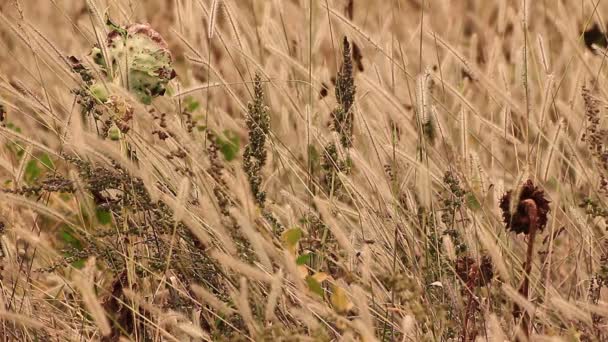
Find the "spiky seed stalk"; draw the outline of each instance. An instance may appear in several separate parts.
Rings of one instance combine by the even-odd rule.
[[[269,132],[270,125],[269,108],[265,105],[261,78],[259,74],[256,74],[254,82],[254,100],[248,104],[248,112],[247,123],[249,139],[249,144],[246,146],[244,154],[244,169],[247,175],[250,185],[251,190],[258,205],[263,208],[266,200],[266,193],[261,189],[262,179],[262,170],[266,162],[267,153],[265,148],[266,136]]]
[[[355,99],[356,87],[354,83],[354,79],[352,57],[352,53],[348,39],[344,36],[343,45],[343,59],[342,64],[336,78],[335,94],[338,105],[332,112],[333,126],[334,131],[340,134],[340,140],[343,147],[348,148],[352,147],[353,121],[353,116],[352,107]]]

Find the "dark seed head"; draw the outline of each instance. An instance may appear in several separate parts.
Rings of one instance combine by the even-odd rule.
[[[517,233],[530,234],[530,225],[532,220],[536,221],[536,228],[542,231],[546,225],[548,220],[547,216],[550,209],[549,205],[550,201],[545,198],[544,190],[534,185],[533,180],[528,180],[522,187],[516,204],[512,207],[511,203],[513,195],[513,191],[508,192],[500,199],[500,208],[502,211],[502,217],[507,229]],[[535,214],[529,209],[531,204],[535,204]],[[514,212],[511,212],[511,208],[514,208]]]
[[[583,33],[583,37],[585,44],[589,50],[594,51],[593,45],[597,46],[604,49],[608,46],[608,38],[606,34],[600,28],[596,23],[589,29]]]
[[[486,255],[482,255],[479,261],[478,261],[468,256],[464,255],[456,258],[455,270],[457,275],[465,284],[478,287],[485,286],[490,283],[494,275],[492,261],[490,257]]]

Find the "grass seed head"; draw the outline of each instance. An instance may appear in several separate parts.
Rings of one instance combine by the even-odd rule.
[[[261,76],[256,73],[254,84],[254,100],[248,104],[247,126],[249,133],[249,143],[245,148],[243,165],[249,181],[251,190],[258,205],[263,207],[266,200],[266,195],[262,188],[262,170],[266,162],[267,153],[265,145],[266,141],[266,137],[269,133],[270,127],[270,122],[269,109],[264,100],[264,94],[262,86]]]

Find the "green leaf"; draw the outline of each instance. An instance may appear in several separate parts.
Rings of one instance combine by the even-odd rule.
[[[301,238],[302,236],[302,230],[298,228],[293,228],[283,232],[282,237],[284,242],[289,246],[295,246]]]
[[[26,181],[26,182],[30,183],[38,179],[42,171],[39,167],[37,161],[35,160],[31,160],[27,162],[25,169],[24,177]]]
[[[49,169],[54,170],[54,164],[52,160],[48,154],[45,153],[41,155],[39,159],[42,164]]]
[[[312,257],[312,253],[308,253],[306,254],[300,255],[296,260],[296,264],[299,265],[305,265],[309,263]]]
[[[82,269],[85,265],[86,259],[81,258],[71,263],[72,266],[77,269]]]
[[[61,241],[70,246],[79,250],[83,247],[80,241],[75,235],[73,231],[69,226],[65,225],[64,225],[59,229],[58,233],[58,237]]]
[[[468,205],[469,208],[473,210],[479,210],[481,207],[481,205],[474,194],[470,193],[469,192],[466,196],[466,201]]]
[[[97,209],[96,212],[96,216],[99,223],[103,225],[107,225],[111,223],[112,217],[110,212],[105,210]]]
[[[109,28],[118,32],[121,36],[126,37],[128,32],[127,31],[127,30],[115,23],[111,20],[108,14],[106,14],[106,24]]]
[[[20,160],[23,156],[25,152],[25,150],[18,144],[14,142],[10,141],[6,143],[7,148],[13,153],[14,153],[17,158],[17,160]],[[7,122],[6,127],[9,129],[18,133],[22,132],[21,128],[17,127],[14,123],[10,122]]]
[[[216,141],[219,147],[220,151],[223,155],[226,161],[231,161],[235,159],[237,155],[239,150],[240,140],[238,136],[232,131],[227,130],[223,132],[226,139],[223,138],[218,135]]]
[[[189,113],[193,113],[194,112],[200,107],[200,103],[190,96],[187,96],[184,101],[186,105],[186,109]]]
[[[18,133],[20,133],[22,132],[21,128],[15,125],[14,123],[10,122],[8,123],[7,123],[6,127]]]
[[[306,278],[306,282],[309,289],[314,293],[318,295],[322,298],[324,297],[324,291],[320,284],[315,278],[311,276],[307,276]]]
[[[25,150],[21,147],[15,144],[14,147],[15,145],[16,154],[19,160],[24,156],[25,152]]]

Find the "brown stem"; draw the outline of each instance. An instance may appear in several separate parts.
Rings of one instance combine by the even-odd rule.
[[[525,265],[524,266],[524,271],[525,273],[523,282],[519,291],[522,296],[527,299],[529,298],[529,290],[530,276],[532,267],[534,243],[537,231],[537,222],[538,218],[537,211],[537,204],[531,199],[527,199],[522,202],[526,208],[526,212],[529,219],[529,234]],[[523,313],[522,324],[522,328],[526,337],[529,337],[531,328],[531,317],[527,311]]]
[[[471,313],[475,299],[474,296],[474,285],[477,280],[479,274],[479,270],[475,264],[472,270],[469,275],[469,280],[467,283],[467,288],[469,295],[467,307],[465,313],[463,325],[463,337],[462,341],[467,342],[468,338],[468,323]]]

